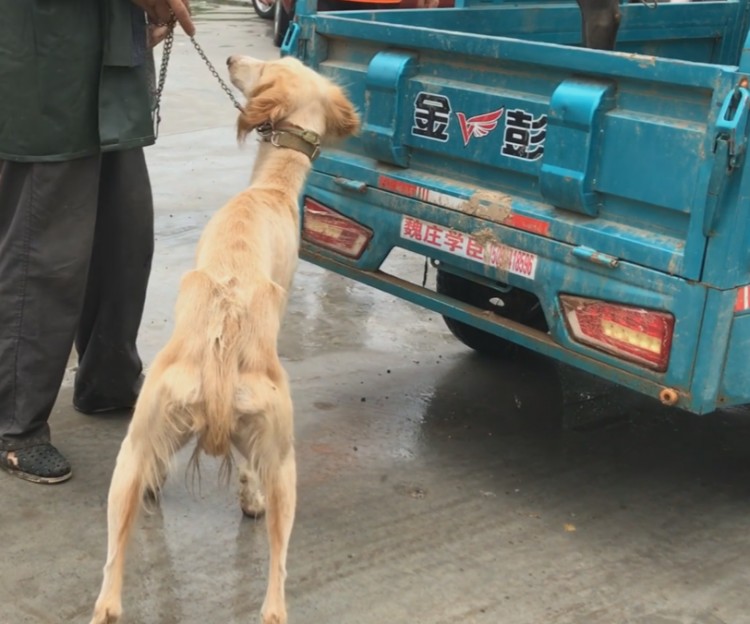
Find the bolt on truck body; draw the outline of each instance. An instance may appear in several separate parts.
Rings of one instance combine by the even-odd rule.
[[[615,52],[581,48],[581,16],[575,2],[488,3],[459,0],[454,8],[315,13],[312,1],[305,0],[284,42],[283,53],[295,55],[344,86],[361,112],[363,124],[359,137],[327,151],[317,160],[302,200],[302,258],[442,314],[453,334],[473,348],[508,356],[519,345],[698,414],[750,401],[750,168],[746,155],[750,96],[749,0],[680,4],[624,4]],[[394,248],[417,253],[437,266],[436,290],[388,274],[381,267]]]

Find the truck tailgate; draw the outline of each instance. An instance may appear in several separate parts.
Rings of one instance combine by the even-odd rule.
[[[737,3],[717,2],[698,5],[661,5],[658,12],[639,5],[625,6],[618,47],[634,52],[600,52],[572,46],[580,37],[580,14],[574,4],[514,5],[441,10],[357,12],[300,17],[302,56],[345,87],[362,112],[363,128],[360,137],[346,146],[352,157],[345,163],[322,159],[316,168],[322,173],[344,174],[353,181],[484,218],[616,258],[692,280],[700,279],[707,238],[728,175],[728,154],[719,141],[738,121],[732,102],[742,95],[735,65],[718,63],[736,58],[739,47]]]

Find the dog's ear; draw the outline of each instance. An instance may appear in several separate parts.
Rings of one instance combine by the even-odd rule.
[[[327,129],[336,136],[341,138],[355,134],[359,131],[360,125],[360,120],[358,115],[352,104],[341,89],[337,86],[332,86],[331,89],[328,103],[327,120]]]
[[[247,103],[238,120],[238,139],[243,140],[247,134],[260,125],[269,121],[274,124],[287,116],[291,106],[290,96],[283,80],[280,78],[260,84],[249,94]]]
[[[254,130],[256,126],[252,124],[247,114],[247,104],[244,109],[240,113],[237,120],[237,136],[238,142],[243,143],[246,139],[248,134]]]

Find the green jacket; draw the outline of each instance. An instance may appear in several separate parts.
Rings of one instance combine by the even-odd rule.
[[[128,0],[0,0],[0,159],[19,161],[62,161],[106,151],[149,145],[154,142],[152,115],[153,58],[146,44],[146,29],[144,13]]]

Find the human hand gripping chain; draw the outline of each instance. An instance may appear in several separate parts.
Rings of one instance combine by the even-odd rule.
[[[196,30],[191,17],[189,0],[130,0],[135,4],[143,9],[146,13],[151,24],[157,27],[163,27],[172,25],[177,21],[188,36],[194,37]]]

